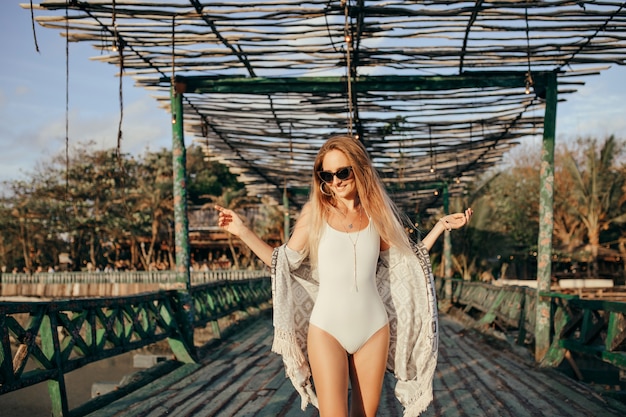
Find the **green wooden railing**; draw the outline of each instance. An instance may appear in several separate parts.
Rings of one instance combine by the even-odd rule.
[[[47,382],[54,416],[82,415],[69,410],[64,375],[87,364],[138,349],[167,339],[177,359],[185,361],[196,356],[193,340],[193,330],[212,323],[215,336],[220,338],[218,320],[238,311],[243,311],[270,301],[271,297],[271,286],[267,272],[263,278],[222,280],[193,286],[189,294],[175,290],[161,291],[125,297],[77,299],[43,302],[0,302],[0,336],[3,344],[0,353],[0,395],[43,382]],[[193,308],[193,325],[189,326],[186,319],[189,308]]]
[[[544,362],[550,365],[556,365],[562,361],[568,350],[596,357],[626,371],[626,303],[613,301],[593,299],[583,300],[575,296],[556,293],[551,293],[544,295],[552,298],[552,326],[556,335]]]
[[[271,299],[270,277],[244,278],[234,274],[231,279],[223,279],[192,286],[189,294],[173,290],[123,297],[77,299],[46,302],[0,302],[0,336],[3,344],[0,353],[0,395],[43,382],[47,382],[54,416],[80,416],[84,410],[69,410],[65,388],[64,375],[87,364],[131,351],[167,339],[175,356],[183,362],[196,356],[193,346],[193,330],[212,325],[215,337],[220,335],[218,320],[238,311],[261,305]],[[581,299],[577,296],[554,293],[541,293],[542,297],[550,300],[550,322],[551,348],[540,363],[545,366],[558,366],[570,351],[596,358],[626,371],[626,302]],[[535,289],[515,286],[500,286],[456,280],[436,279],[439,302],[446,302],[472,316],[477,327],[493,327],[516,334],[516,343],[525,344],[534,339],[537,293]],[[190,327],[185,318],[193,307],[193,322]],[[446,285],[452,292],[446,292]]]
[[[594,299],[582,299],[576,295],[549,292],[540,294],[541,298],[550,302],[550,334],[551,346],[546,355],[540,361],[540,365],[556,367],[572,352],[604,361],[626,372],[626,302],[610,301]],[[537,292],[534,288],[515,286],[498,286],[482,283],[437,278],[436,285],[439,301],[461,310],[474,318],[474,322],[477,327],[492,326],[510,334],[517,334],[515,340],[519,345],[534,341],[537,298]],[[446,286],[451,286],[453,291],[446,293]]]

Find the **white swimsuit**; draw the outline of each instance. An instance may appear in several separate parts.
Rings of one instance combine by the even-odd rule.
[[[368,226],[359,232],[346,233],[338,231],[326,224],[320,240],[318,253],[319,291],[310,318],[310,323],[325,331],[335,338],[349,354],[353,354],[362,346],[379,330],[389,322],[385,307],[376,286],[376,271],[380,250],[380,237],[370,220]],[[356,262],[356,276],[354,268]]]

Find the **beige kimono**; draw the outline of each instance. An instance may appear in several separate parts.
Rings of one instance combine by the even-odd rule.
[[[415,256],[404,254],[393,248],[381,253],[377,269],[377,285],[386,307],[390,325],[390,343],[387,370],[392,372],[397,380],[395,395],[404,407],[404,417],[414,417],[425,411],[432,400],[432,382],[437,362],[438,346],[438,319],[434,284],[428,250],[419,242],[414,248]],[[309,319],[318,291],[318,281],[306,258],[283,245],[274,250],[271,271],[272,278],[274,339],[271,350],[282,355],[286,373],[301,397],[301,406],[304,411],[309,402],[317,407],[317,399],[311,383],[311,373],[306,354],[306,343]]]

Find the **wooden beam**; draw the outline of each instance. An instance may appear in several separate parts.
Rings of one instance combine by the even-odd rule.
[[[353,89],[357,92],[386,91],[439,91],[481,88],[523,88],[526,84],[526,72],[516,71],[481,71],[477,72],[465,72],[459,75],[415,76],[397,76],[393,75],[375,76],[358,76],[352,83]],[[186,94],[204,94],[208,93],[237,94],[312,93],[346,93],[346,78],[337,76],[325,77],[256,77],[252,78],[224,76],[188,76],[186,77],[177,77],[177,81],[186,84]],[[534,86],[536,90],[545,91],[545,76],[553,72],[538,72],[533,74]],[[170,83],[170,78],[161,78],[160,82],[164,84]]]

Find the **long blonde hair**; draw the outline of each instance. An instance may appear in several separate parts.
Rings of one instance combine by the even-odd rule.
[[[324,185],[318,177],[317,172],[322,170],[323,160],[327,153],[333,150],[341,151],[347,158],[352,168],[358,195],[361,204],[370,218],[384,242],[403,251],[411,252],[411,245],[408,236],[402,224],[401,214],[387,193],[377,172],[373,166],[366,149],[360,141],[348,135],[338,135],[329,138],[319,150],[313,167],[311,193],[309,201],[311,214],[308,248],[311,263],[314,267],[317,262],[317,252],[323,225],[328,219],[330,210],[337,205],[334,195],[325,189],[323,194],[321,189]]]

